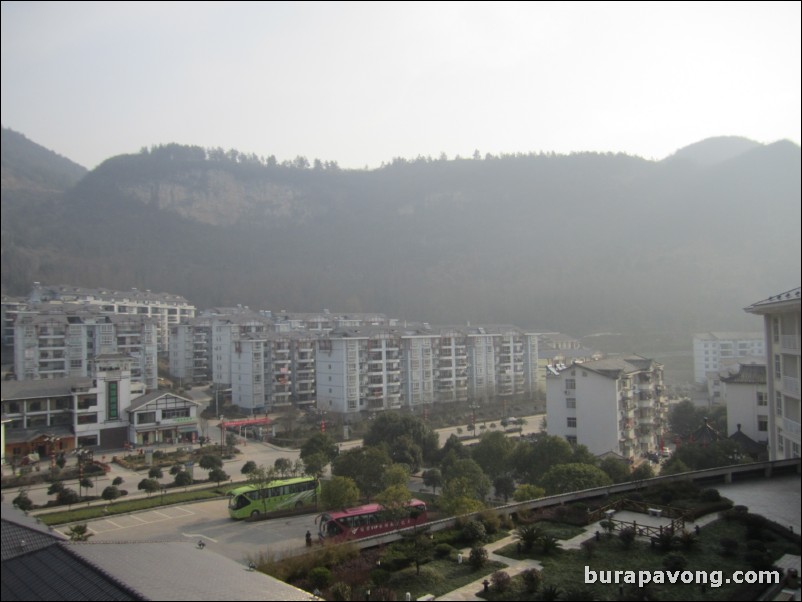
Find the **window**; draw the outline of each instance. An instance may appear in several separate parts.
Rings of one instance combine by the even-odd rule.
[[[776,414],[778,416],[783,416],[783,400],[782,393],[779,392],[775,392],[775,396]]]
[[[119,383],[116,381],[107,382],[107,420],[115,420],[119,419],[119,406],[118,393]]]
[[[97,446],[98,444],[98,435],[93,435],[91,436],[83,436],[77,438],[78,446],[79,448]]]
[[[162,410],[162,419],[170,419],[186,417],[190,417],[190,408],[180,408],[178,409]]]
[[[156,423],[156,411],[150,412],[143,412],[137,414],[137,424],[141,424]]]
[[[576,407],[576,399],[574,398],[567,398],[566,401],[566,407],[570,409],[575,409]]]
[[[767,432],[768,430],[768,420],[767,416],[758,415],[758,431],[763,432]]]
[[[571,378],[567,378],[565,382],[566,382],[566,390],[575,390],[576,388],[576,383],[575,379]]]
[[[77,417],[77,424],[93,424],[98,422],[98,417],[96,413],[92,413],[90,414],[79,414]]]
[[[782,370],[781,357],[780,355],[774,355],[774,374],[775,378],[781,378],[782,374]]]
[[[567,420],[567,427],[570,428],[576,428],[577,426],[577,421],[576,417],[568,417]]]
[[[767,406],[768,401],[767,398],[767,393],[763,392],[757,392],[757,405],[760,406]]]
[[[577,437],[572,435],[567,435],[566,438],[567,442],[574,448],[577,444]]]

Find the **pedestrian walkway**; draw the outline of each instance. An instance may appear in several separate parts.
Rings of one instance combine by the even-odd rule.
[[[488,553],[488,560],[503,563],[507,565],[503,570],[513,577],[531,568],[542,570],[542,565],[539,561],[531,559],[516,560],[495,554],[495,551],[517,541],[513,534],[484,546]],[[441,596],[435,600],[452,601],[483,600],[476,595],[484,589],[484,581],[489,580],[489,574],[484,574],[475,581]],[[460,551],[466,561],[470,553],[470,548],[466,548]]]

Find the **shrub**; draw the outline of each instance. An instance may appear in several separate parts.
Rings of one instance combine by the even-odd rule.
[[[32,501],[28,496],[26,490],[20,490],[18,495],[12,500],[12,504],[18,508],[23,511],[27,511],[33,508],[34,505]]]
[[[475,569],[473,570],[478,570],[485,566],[488,560],[488,554],[487,550],[483,547],[472,547],[469,557],[469,561],[470,565]]]
[[[64,505],[71,505],[80,501],[80,497],[78,493],[74,490],[70,488],[65,488],[58,494],[57,499],[57,503]]]
[[[683,556],[679,554],[669,554],[664,557],[662,562],[664,567],[669,571],[680,571],[684,569],[687,565],[687,559]]]
[[[113,501],[119,497],[120,497],[120,493],[119,489],[115,486],[112,485],[105,487],[101,495],[102,499],[109,501]]]
[[[514,537],[521,542],[525,551],[531,551],[535,544],[544,534],[540,528],[534,525],[522,525],[517,528]]]
[[[699,496],[702,501],[707,502],[717,502],[721,500],[721,495],[717,489],[712,488],[703,490]]]
[[[123,477],[118,476],[113,479],[112,484],[113,486],[118,487],[124,482],[124,481]]]
[[[164,476],[163,473],[162,469],[156,466],[149,469],[148,476],[151,479],[160,479]]]
[[[181,471],[175,475],[174,482],[176,486],[180,486],[185,487],[193,484],[193,480],[191,476],[187,471]]]
[[[584,552],[587,559],[592,559],[595,552],[596,546],[596,542],[591,539],[585,541],[581,543],[581,548]]]
[[[698,540],[695,534],[684,529],[678,538],[678,539],[684,551],[689,551],[695,547],[698,542]]]
[[[498,515],[493,510],[489,509],[481,512],[480,517],[481,524],[483,525],[487,535],[493,535],[501,528],[501,521]]]
[[[621,543],[626,550],[630,549],[635,540],[636,536],[635,528],[628,527],[621,530],[618,535],[619,539]]]
[[[54,481],[49,487],[47,491],[47,495],[56,495],[61,492],[64,488],[64,484],[60,481]]]
[[[447,543],[440,543],[435,546],[434,555],[438,558],[444,558],[449,556],[455,548]]]
[[[561,549],[562,545],[556,537],[551,535],[545,535],[540,538],[540,543],[542,551],[545,555],[549,555],[558,550]]]
[[[312,569],[308,574],[308,578],[313,587],[321,590],[326,588],[330,585],[332,578],[332,573],[327,567],[319,566]]]
[[[722,549],[722,555],[730,557],[735,555],[739,545],[738,541],[734,539],[725,537],[720,539],[719,543]]]
[[[771,556],[765,552],[757,550],[748,550],[744,556],[744,560],[756,571],[769,570],[772,566],[773,562]]]
[[[507,572],[503,571],[495,571],[491,576],[491,581],[495,590],[499,592],[505,592],[509,588],[511,581],[511,577]]]
[[[521,575],[527,592],[532,593],[536,592],[542,582],[542,577],[541,572],[537,569],[534,568],[525,570]]]
[[[473,520],[467,523],[466,523],[462,530],[462,538],[469,543],[481,542],[485,541],[487,537],[487,533],[484,525],[477,521]]]
[[[352,591],[350,586],[343,582],[337,582],[330,588],[330,596],[332,601],[337,602],[346,602],[351,600]]]
[[[760,540],[748,540],[746,544],[747,550],[753,550],[761,552],[766,552],[767,550],[766,546],[764,542]]]

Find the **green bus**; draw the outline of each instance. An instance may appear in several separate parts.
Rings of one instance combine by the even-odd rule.
[[[299,509],[305,506],[315,506],[320,492],[320,484],[316,478],[308,476],[271,481],[262,485],[247,485],[228,491],[229,501],[228,507],[231,518],[236,519],[242,519],[281,510]]]

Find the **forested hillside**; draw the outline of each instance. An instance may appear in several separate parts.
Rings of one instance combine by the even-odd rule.
[[[511,322],[523,327],[576,331],[736,328],[750,323],[741,308],[756,300],[798,284],[800,269],[800,148],[785,141],[766,146],[735,138],[717,140],[659,162],[618,154],[476,156],[470,159],[396,160],[376,170],[340,170],[336,164],[298,159],[283,164],[234,151],[168,145],[109,159],[38,213],[26,211],[24,198],[3,184],[3,292],[25,295],[33,281],[119,288],[139,287],[182,294],[200,307],[241,303],[269,309],[379,311],[398,317],[436,322]]]

